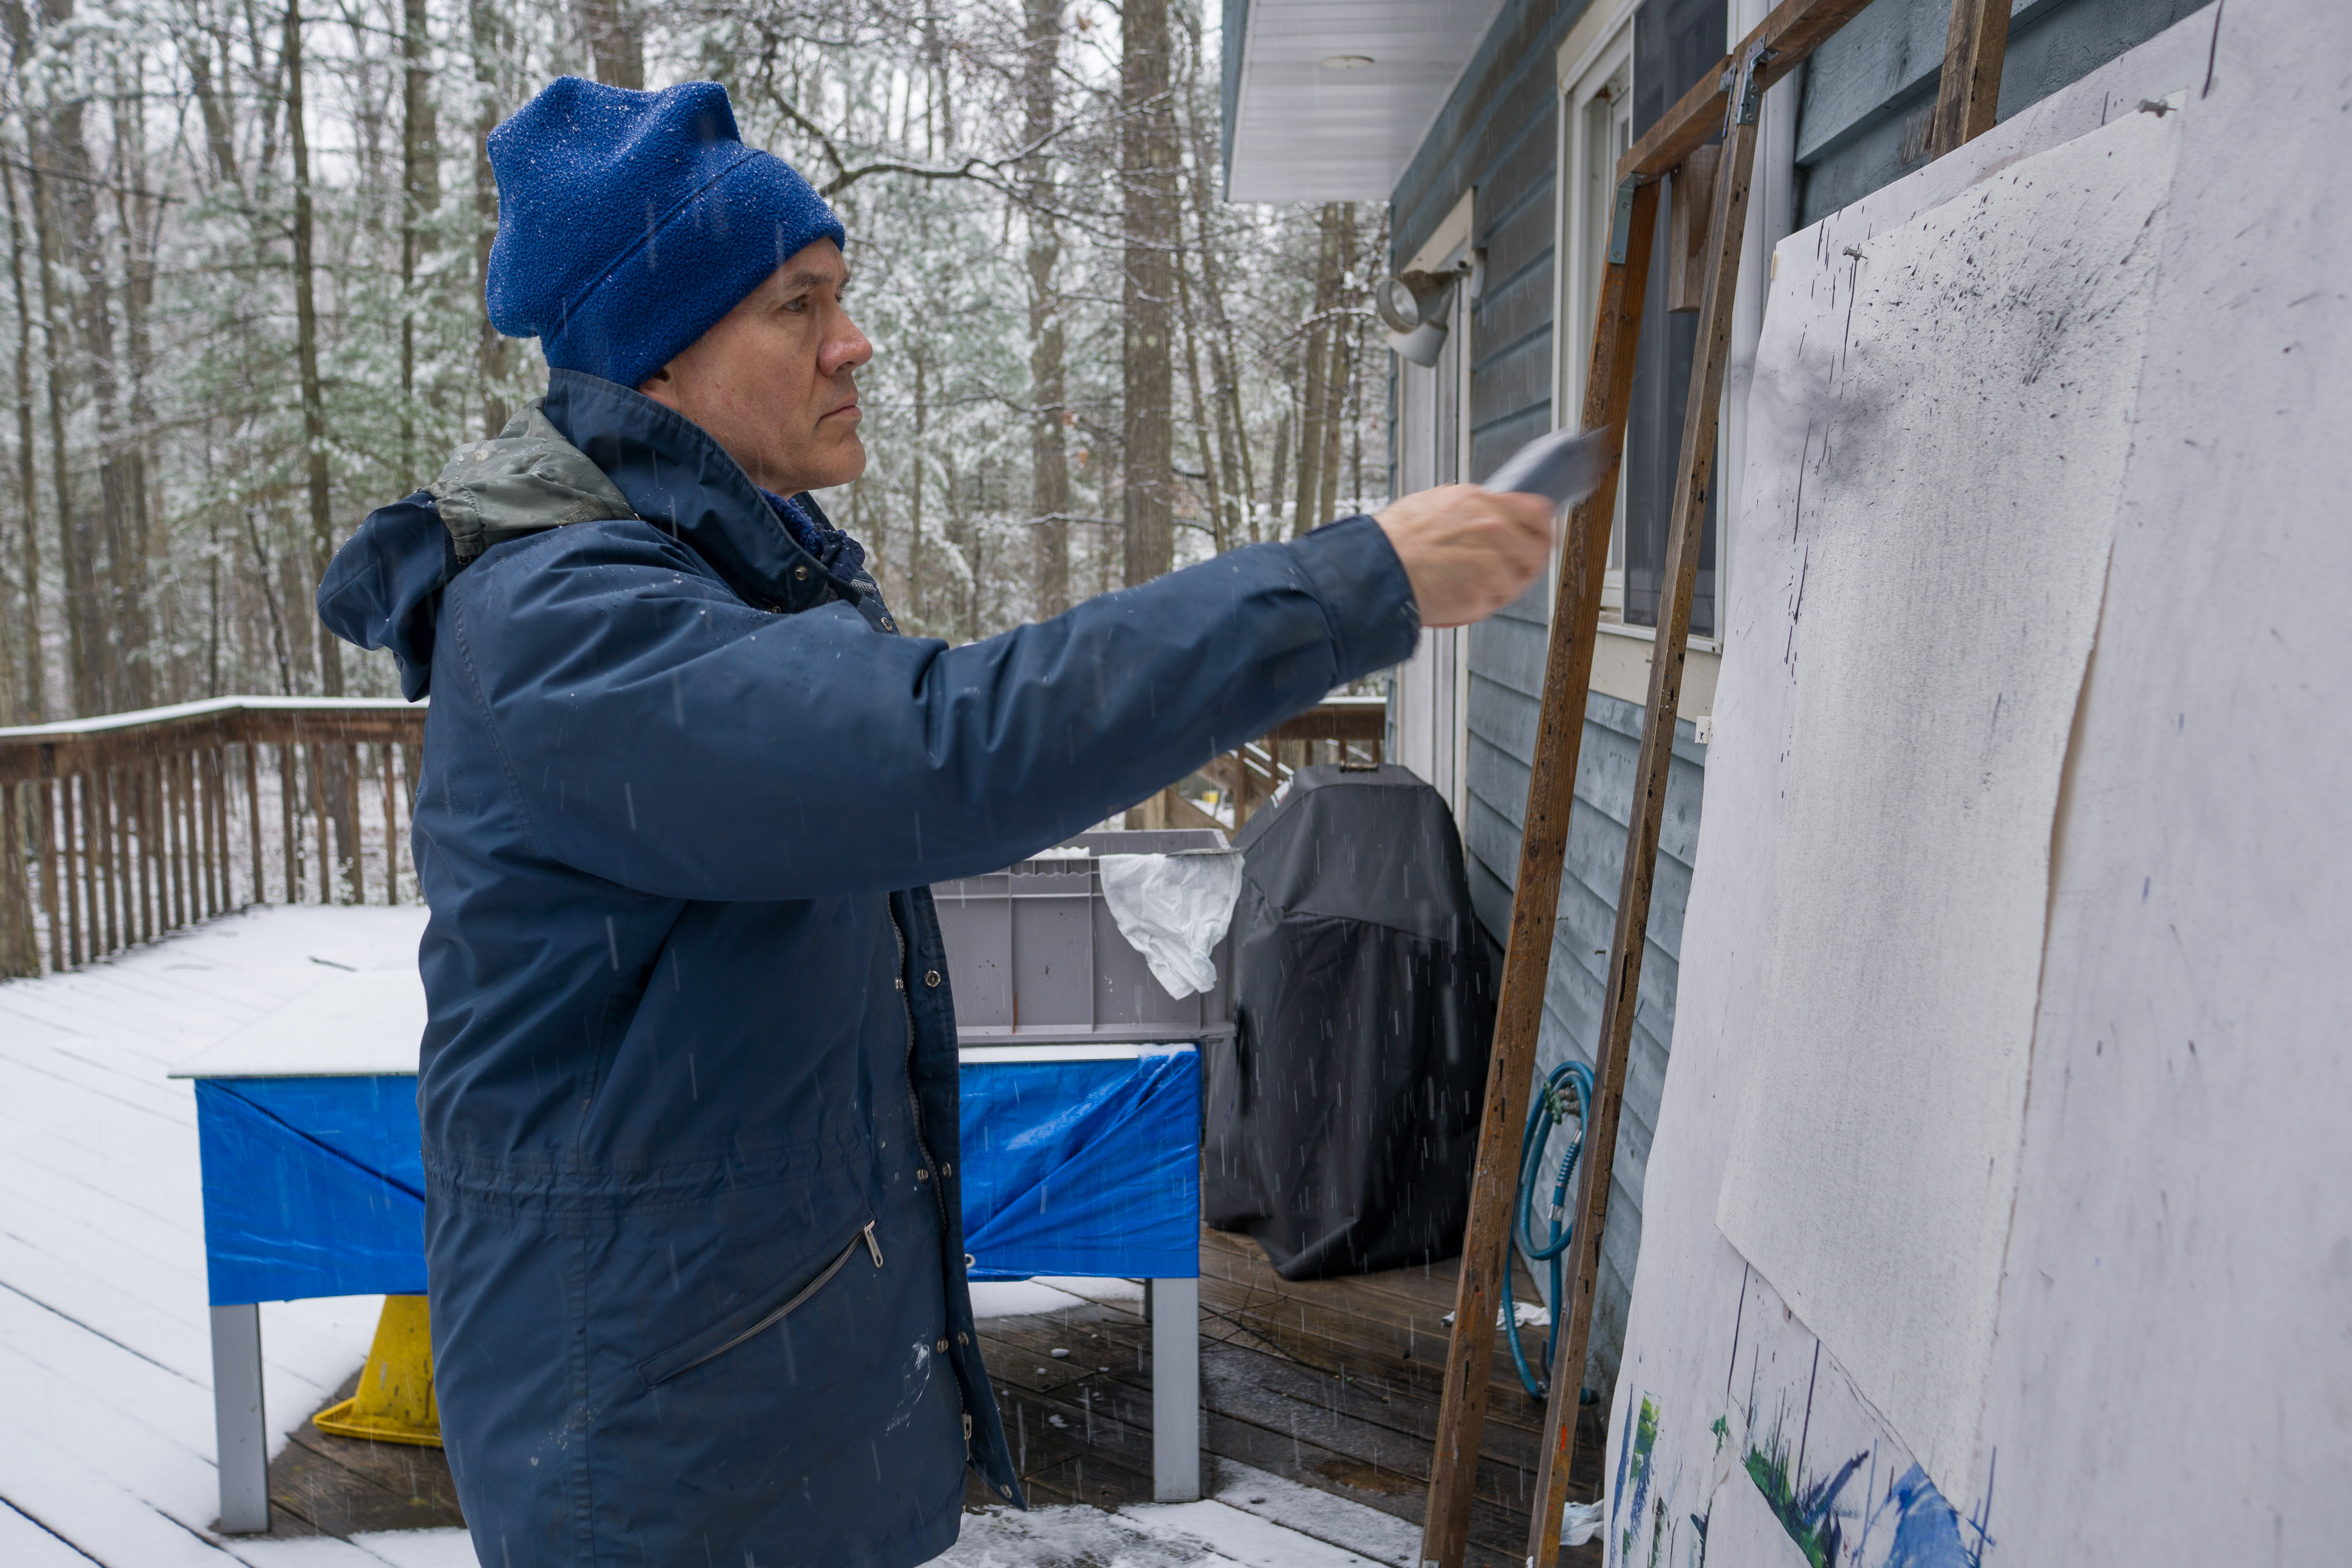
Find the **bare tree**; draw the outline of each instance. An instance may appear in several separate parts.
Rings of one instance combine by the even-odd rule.
[[[1125,581],[1131,586],[1165,573],[1172,563],[1172,346],[1174,218],[1173,130],[1170,108],[1171,47],[1166,0],[1129,0],[1123,12],[1120,109],[1125,241],[1121,305],[1122,378],[1124,398],[1121,514],[1125,526]]]
[[[1042,617],[1057,613],[1068,604],[1070,486],[1066,436],[1066,336],[1054,278],[1062,246],[1051,211],[1056,198],[1049,153],[1040,151],[1030,157],[1024,184],[1029,239],[1025,258],[1029,282],[1032,507],[1037,520],[1032,530],[1034,612]],[[1022,86],[1024,145],[1037,147],[1054,132],[1058,107],[1062,0],[1025,0]]]

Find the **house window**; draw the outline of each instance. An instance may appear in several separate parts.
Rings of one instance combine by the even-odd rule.
[[[1669,202],[1661,200],[1627,430],[1622,510],[1622,615],[1626,625],[1654,627],[1658,622],[1682,427],[1697,347],[1698,314],[1666,311]],[[1726,0],[1645,0],[1633,14],[1632,134],[1636,139],[1659,120],[1686,88],[1723,57],[1728,25]],[[1717,633],[1717,486],[1709,486],[1689,632],[1694,638],[1713,638]],[[1612,543],[1612,566],[1621,560]]]
[[[1559,308],[1561,359],[1557,405],[1563,426],[1580,418],[1614,203],[1615,166],[1633,141],[1633,36],[1630,19],[1622,14],[1594,43],[1563,62],[1560,101],[1561,235],[1559,254],[1564,257]],[[1621,482],[1613,517],[1602,603],[1603,621],[1620,621],[1622,617],[1624,497]]]

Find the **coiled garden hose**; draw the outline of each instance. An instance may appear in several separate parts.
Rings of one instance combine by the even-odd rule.
[[[1508,1258],[1502,1276],[1501,1314],[1520,1382],[1532,1398],[1548,1398],[1549,1373],[1556,1355],[1564,1293],[1562,1259],[1573,1237],[1573,1216],[1569,1213],[1571,1188],[1595,1087],[1590,1067],[1571,1060],[1555,1069],[1538,1091],[1524,1132],[1512,1228],[1512,1240],[1531,1264],[1548,1265],[1552,1309],[1541,1376],[1531,1371],[1520,1340]],[[1544,1161],[1554,1133],[1567,1125],[1572,1114],[1576,1128],[1551,1179],[1546,1234],[1540,1241],[1535,1234],[1533,1205],[1546,1173]]]

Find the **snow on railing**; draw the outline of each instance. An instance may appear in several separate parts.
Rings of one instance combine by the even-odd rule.
[[[416,889],[404,830],[426,710],[398,700],[238,696],[0,730],[0,976],[68,969],[215,914],[267,902],[399,902]]]

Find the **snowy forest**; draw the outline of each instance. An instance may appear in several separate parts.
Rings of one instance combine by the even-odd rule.
[[[4,0],[9,57],[0,135],[9,273],[0,296],[15,402],[0,496],[0,725],[41,722],[232,694],[394,695],[391,667],[320,633],[310,602],[324,563],[367,511],[427,483],[455,445],[499,430],[543,384],[536,345],[494,334],[481,296],[499,208],[483,138],[551,78],[570,72],[635,88],[707,77],[728,86],[745,141],[785,156],[835,205],[850,234],[851,310],[877,348],[861,380],[868,472],[819,499],[878,557],[881,582],[909,629],[961,643],[1229,548],[1291,533],[1386,497],[1388,371],[1367,308],[1386,239],[1378,206],[1257,207],[1221,200],[1215,26],[1185,0],[690,0],[655,11],[607,0]]]

